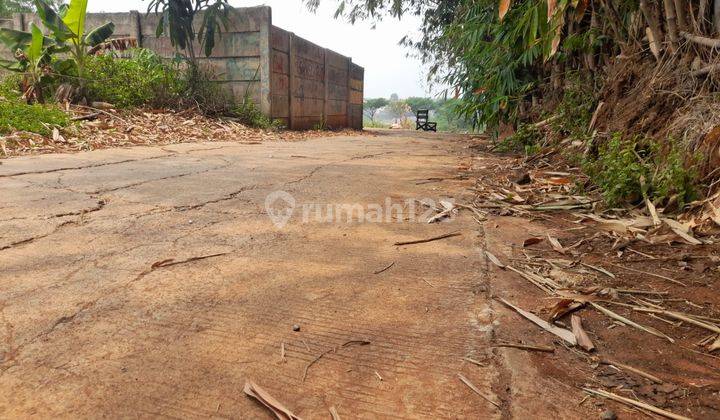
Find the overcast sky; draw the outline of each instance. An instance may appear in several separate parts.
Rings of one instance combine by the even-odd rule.
[[[404,35],[416,33],[419,27],[419,21],[413,17],[407,17],[400,21],[388,18],[373,29],[369,22],[363,22],[352,25],[341,20],[334,20],[333,14],[337,0],[323,0],[321,9],[315,14],[309,12],[300,0],[229,0],[232,5],[238,7],[256,6],[264,4],[272,7],[274,24],[324,47],[329,48],[352,58],[354,62],[365,68],[365,97],[388,97],[395,92],[402,98],[410,96],[425,96],[429,94],[424,69],[419,60],[407,57],[408,50],[397,43]],[[116,12],[132,10],[146,11],[148,0],[89,0],[89,12]]]

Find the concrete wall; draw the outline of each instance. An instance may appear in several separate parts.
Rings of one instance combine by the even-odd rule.
[[[270,47],[272,107],[270,117],[281,120],[291,129],[307,129],[323,125],[331,128],[348,127],[362,129],[362,121],[363,69],[352,63],[351,59],[317,45],[283,29],[272,26]]]
[[[291,129],[307,129],[323,124],[333,128],[346,127],[362,128],[363,69],[344,56],[323,48],[272,25],[271,7],[233,8],[228,28],[222,32],[210,57],[206,59],[196,42],[195,49],[202,65],[212,71],[214,82],[220,84],[240,100],[247,93],[266,115],[282,120]],[[133,11],[126,13],[90,13],[86,19],[87,28],[91,28],[112,20],[116,26],[114,37],[135,37],[141,47],[151,49],[163,57],[172,58],[177,54],[167,36],[155,37],[158,16]],[[0,20],[0,26],[29,31],[31,21],[41,26],[37,16],[31,14],[17,14],[10,20]],[[0,50],[0,57],[12,58],[7,50]]]

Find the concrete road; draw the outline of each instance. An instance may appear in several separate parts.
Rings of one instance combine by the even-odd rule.
[[[0,417],[200,417],[271,418],[269,412],[242,392],[246,380],[254,381],[302,418],[329,418],[329,408],[334,406],[343,418],[497,418],[511,415],[507,384],[512,376],[505,363],[486,347],[492,334],[493,314],[486,291],[486,262],[480,257],[481,227],[467,212],[450,222],[431,224],[414,221],[413,199],[469,198],[473,180],[457,179],[472,161],[466,138],[397,133],[255,145],[220,143],[106,150],[69,155],[50,155],[4,160],[0,166]],[[394,246],[395,242],[428,238],[456,231],[462,235],[418,245]],[[485,396],[501,406],[497,408],[459,380],[461,373]],[[293,208],[286,225],[276,223]]]

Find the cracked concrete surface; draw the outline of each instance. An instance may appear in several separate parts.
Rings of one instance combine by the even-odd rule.
[[[335,406],[344,418],[500,418],[510,413],[502,368],[486,345],[492,333],[492,311],[487,295],[485,267],[478,254],[484,231],[467,215],[449,223],[302,223],[296,216],[282,230],[271,223],[265,211],[265,196],[278,189],[291,193],[299,203],[375,203],[450,196],[463,200],[473,182],[454,179],[458,165],[470,161],[464,138],[398,133],[375,136],[337,137],[296,143],[232,144],[184,144],[154,148],[111,149],[72,155],[45,155],[5,160],[0,172],[0,417],[201,417],[270,418],[266,411],[241,393],[246,379],[255,381],[306,419],[328,417],[328,407]],[[393,247],[393,242],[429,237],[457,230],[463,236],[417,246]],[[320,354],[349,340],[369,340],[371,344],[329,353],[302,375],[306,365]],[[501,411],[484,401],[458,380],[458,372],[469,378],[482,392],[503,404]],[[417,184],[417,180],[437,177],[446,181]],[[382,274],[372,274],[392,262],[396,263]],[[482,363],[481,367],[463,360],[466,356]]]

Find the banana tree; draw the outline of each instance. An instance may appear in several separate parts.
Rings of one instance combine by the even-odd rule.
[[[89,54],[89,50],[107,40],[113,33],[115,27],[113,23],[109,22],[87,31],[85,29],[85,23],[88,0],[71,0],[69,5],[63,5],[57,10],[43,0],[34,0],[38,14],[43,24],[59,45],[67,45],[76,69],[81,93],[84,93],[86,81],[85,65]]]
[[[223,26],[228,27],[228,14],[231,8],[227,0],[151,0],[148,6],[148,13],[154,12],[159,18],[155,36],[161,37],[167,31],[173,46],[187,52],[189,60],[195,65],[197,56],[193,42],[197,39],[206,57],[210,56],[215,45],[216,38],[220,33]],[[195,18],[202,13],[202,21],[198,26],[195,22]],[[195,28],[199,28],[196,35]]]
[[[53,39],[44,36],[39,27],[32,23],[30,33],[4,28],[0,30],[0,41],[13,51],[16,61],[0,60],[0,67],[14,72],[23,73],[23,97],[29,102],[44,102],[43,87],[52,77],[53,71],[53,59],[56,54],[68,51],[66,46],[57,44]]]

